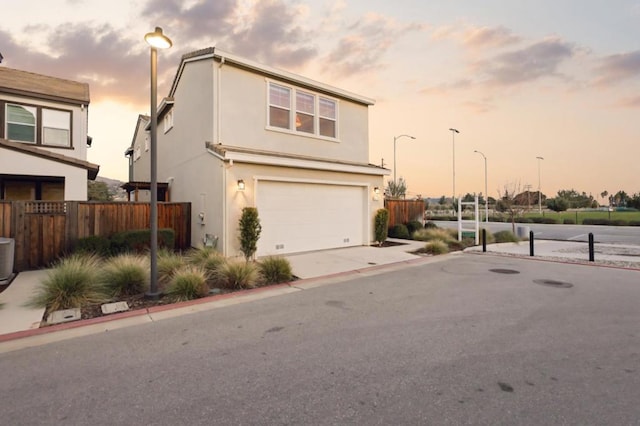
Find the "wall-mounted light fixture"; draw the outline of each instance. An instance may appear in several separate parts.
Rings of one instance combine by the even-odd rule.
[[[374,192],[377,196],[380,192],[380,188],[378,187],[374,187]]]
[[[245,189],[245,184],[244,180],[240,179],[237,182],[237,189],[240,191],[244,191]]]

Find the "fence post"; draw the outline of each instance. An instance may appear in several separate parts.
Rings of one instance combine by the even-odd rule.
[[[589,233],[588,237],[589,239],[589,260],[590,262],[594,262],[594,237],[593,233]]]
[[[531,231],[529,233],[529,242],[530,256],[533,257],[534,255],[534,233],[535,232]]]

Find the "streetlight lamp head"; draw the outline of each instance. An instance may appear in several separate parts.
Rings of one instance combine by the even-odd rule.
[[[450,128],[449,130],[456,133],[460,133],[457,129],[453,128]]]
[[[535,157],[540,160],[544,160],[544,158],[540,156],[537,156],[539,157]]]
[[[154,32],[147,33],[144,38],[147,43],[153,48],[162,49],[170,48],[172,45],[172,41],[167,37],[163,33],[162,28],[156,27]]]

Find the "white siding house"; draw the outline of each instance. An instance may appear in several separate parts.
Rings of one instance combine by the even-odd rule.
[[[390,171],[369,163],[368,108],[375,103],[372,99],[226,53],[214,47],[183,55],[168,96],[158,109],[158,181],[168,183],[171,201],[192,203],[192,244],[198,246],[215,237],[219,251],[228,256],[239,256],[238,223],[243,207],[257,207],[262,226],[262,233],[258,245],[258,256],[282,254],[351,246],[369,245],[373,239],[373,217],[384,202],[375,190],[383,187],[383,178]],[[149,168],[144,165],[144,173],[138,174],[137,164],[147,164],[143,158],[132,163],[135,179],[149,181]]]
[[[87,179],[95,179],[100,166],[85,161],[90,140],[87,136],[87,119],[89,99],[89,86],[85,84],[4,67],[0,67],[0,200],[87,200]]]

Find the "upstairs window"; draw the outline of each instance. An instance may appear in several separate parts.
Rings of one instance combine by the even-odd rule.
[[[172,128],[174,124],[173,115],[173,110],[170,110],[165,114],[164,119],[164,133],[166,133]]]
[[[291,128],[290,127],[291,90],[286,87],[274,84],[269,84],[269,126],[287,129]]]
[[[39,106],[34,106],[6,103],[0,102],[0,108],[5,108],[5,122],[0,124],[0,136],[10,140],[41,145],[56,147],[71,147],[71,119],[72,115],[71,111],[46,108]],[[4,126],[4,132],[1,130]]]
[[[334,139],[337,138],[337,100],[320,96],[316,94],[270,82],[268,86],[268,127],[281,129]]]
[[[43,144],[45,145],[66,146],[64,147],[70,146],[70,112],[56,110],[44,109],[42,110],[43,132]]]
[[[8,104],[7,107],[7,139],[17,141],[35,143],[36,141],[36,108],[27,106]]]

